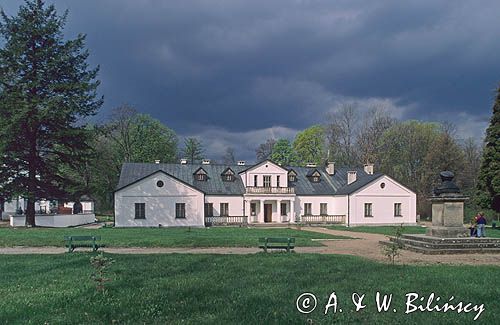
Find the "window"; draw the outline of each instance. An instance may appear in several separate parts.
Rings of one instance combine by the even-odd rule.
[[[395,203],[394,206],[394,216],[399,217],[403,216],[402,215],[401,212],[401,208],[402,204],[400,203]]]
[[[312,213],[312,204],[310,203],[305,203],[304,206],[304,215],[311,215]]]
[[[223,181],[231,182],[234,181],[234,173],[230,168],[226,168],[222,174],[221,174]]]
[[[213,215],[213,203],[205,203],[205,216],[210,217],[214,216]]]
[[[280,187],[280,177],[281,176],[277,175],[277,183],[276,187]]]
[[[135,203],[135,219],[145,219],[145,203]]]
[[[164,186],[164,182],[160,180],[158,182],[157,180],[156,186],[160,188]]]
[[[281,212],[281,216],[286,216],[287,214],[287,204],[285,203],[281,203],[281,207],[280,208]]]
[[[254,175],[254,187],[257,187],[258,185],[258,176],[256,175]]]
[[[185,203],[176,203],[176,218],[186,218],[185,213]]]
[[[384,189],[386,184],[383,182],[380,184],[380,186],[383,190]]]
[[[318,176],[313,176],[312,179],[312,181],[317,183],[318,182],[320,181],[320,177]]]
[[[327,203],[320,203],[320,215],[326,215],[328,214]]]
[[[256,215],[256,203],[251,203],[250,205],[251,215],[254,216]]]
[[[266,187],[271,187],[271,176],[265,175],[267,176],[263,176],[264,184],[263,186]]]
[[[290,182],[295,182],[296,180],[296,176],[294,175],[289,175],[289,177],[288,177]]]
[[[220,216],[229,216],[229,204],[227,203],[220,203]]]
[[[364,206],[364,216],[367,217],[373,217],[372,210],[372,203],[365,203]]]
[[[202,168],[201,167],[197,169],[194,174],[197,181],[207,181],[208,175],[207,177],[207,172]]]

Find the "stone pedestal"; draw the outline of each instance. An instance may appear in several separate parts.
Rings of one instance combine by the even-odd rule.
[[[441,196],[428,198],[432,203],[432,226],[427,231],[428,236],[448,238],[452,238],[465,237],[469,236],[467,228],[463,227],[464,209],[464,202],[469,198],[459,195],[445,195]]]

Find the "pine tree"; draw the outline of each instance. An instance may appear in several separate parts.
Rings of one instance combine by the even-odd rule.
[[[493,208],[495,211],[500,212],[500,85],[497,90],[497,96],[493,108],[493,114],[489,126],[486,131],[485,144],[481,166],[479,174],[478,182],[475,200],[479,206],[486,209]]]
[[[2,9],[1,13],[0,30],[3,46],[0,50],[0,186],[3,196],[22,195],[28,199],[26,214],[26,225],[35,226],[35,201],[39,199],[61,199],[69,198],[68,189],[72,180],[67,176],[67,169],[78,169],[86,160],[90,148],[87,143],[89,130],[84,127],[83,118],[95,114],[103,100],[96,95],[99,83],[96,79],[99,67],[91,69],[86,62],[89,54],[84,47],[85,35],[78,35],[74,40],[65,40],[62,33],[66,22],[67,14],[59,15],[53,5],[46,6],[42,0],[30,0],[21,5],[16,16],[9,17]]]

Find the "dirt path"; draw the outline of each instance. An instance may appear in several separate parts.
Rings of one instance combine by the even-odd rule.
[[[379,261],[386,262],[389,260],[383,254],[378,242],[387,240],[386,235],[366,233],[334,230],[318,227],[308,227],[301,229],[309,231],[341,236],[350,236],[358,240],[349,240],[327,241],[321,242],[327,247],[324,253],[329,254],[338,254],[359,256]],[[500,254],[458,254],[436,255],[426,255],[406,250],[401,250],[400,255],[397,261],[403,264],[454,264],[459,265],[463,264],[472,265],[496,265],[500,266]]]
[[[387,239],[385,235],[356,232],[351,232],[336,230],[332,230],[319,227],[304,227],[301,229],[309,231],[340,236],[348,236],[356,239],[346,239],[326,240],[321,242],[326,246],[314,247],[297,247],[294,252],[301,253],[333,254],[352,255],[358,256],[378,261],[387,262],[387,258],[382,253],[379,242]],[[436,255],[426,255],[410,251],[402,250],[397,263],[404,264],[448,264],[461,265],[465,264],[470,265],[495,265],[500,266],[500,254],[470,254]],[[222,247],[200,248],[188,248],[184,247],[176,248],[158,248],[134,247],[128,248],[124,247],[118,248],[109,247],[100,249],[105,252],[116,254],[170,254],[174,253],[201,254],[253,254],[263,251],[255,247]],[[20,246],[16,247],[10,247],[0,248],[0,254],[63,254],[68,250],[63,247],[27,247]],[[88,249],[79,249],[76,251],[88,251]]]

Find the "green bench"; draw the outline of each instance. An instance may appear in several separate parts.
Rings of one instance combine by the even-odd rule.
[[[288,253],[289,252],[294,249],[295,245],[295,238],[293,238],[287,237],[289,238],[282,237],[274,238],[267,237],[263,238],[259,238],[259,248],[263,248],[265,253],[269,249],[286,249]]]
[[[88,247],[92,248],[92,251],[97,251],[99,247],[104,247],[104,245],[96,244],[98,243],[96,242],[101,240],[101,236],[64,236],[64,239],[66,243],[66,247],[68,247],[68,251],[69,253],[73,252],[75,248],[80,247]]]

